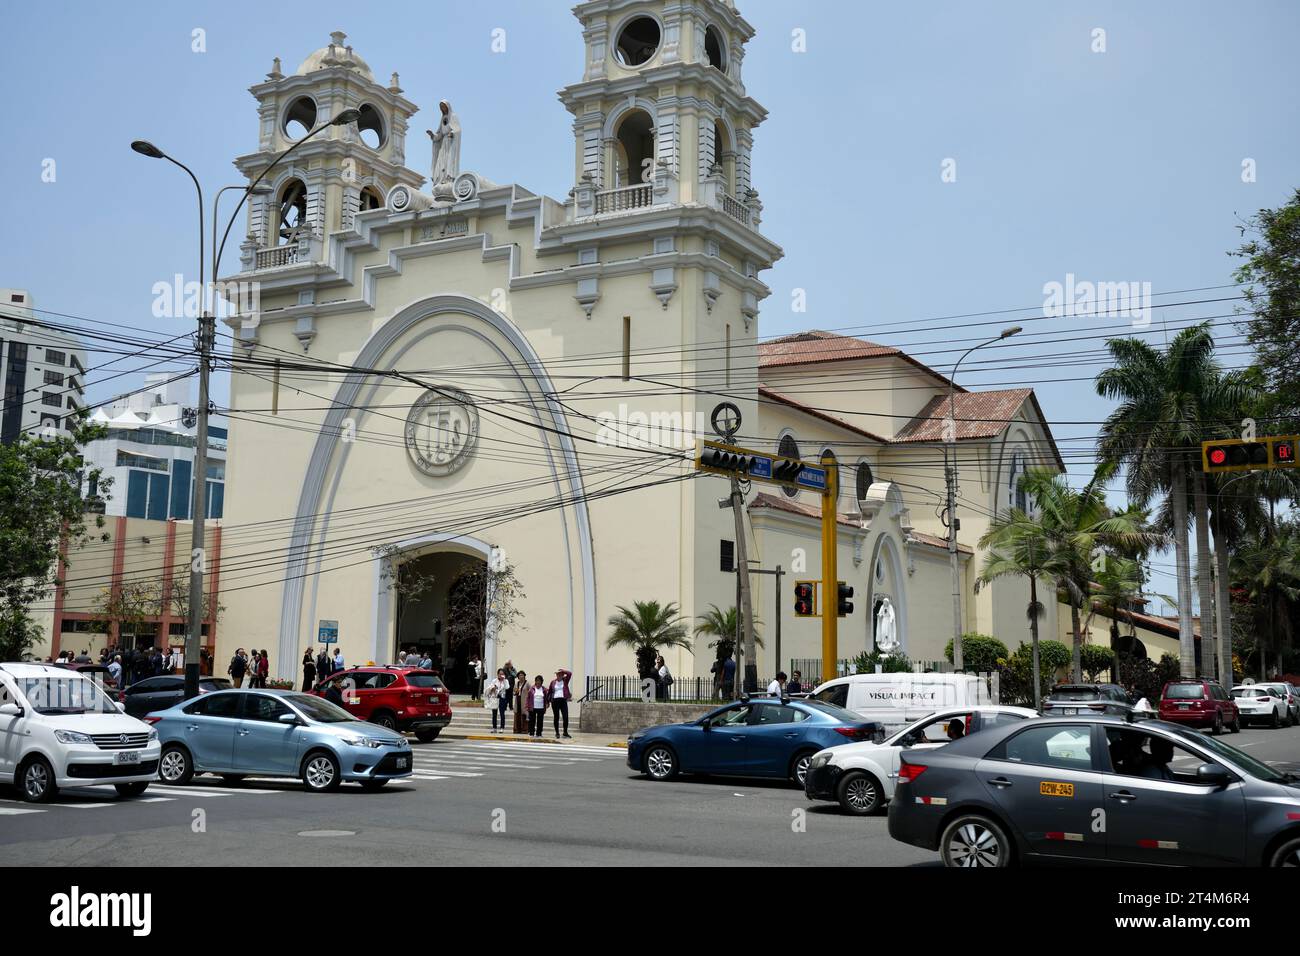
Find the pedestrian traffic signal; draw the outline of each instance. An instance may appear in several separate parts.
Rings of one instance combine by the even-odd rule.
[[[844,582],[838,582],[837,607],[837,612],[838,616],[842,617],[852,613],[855,608],[851,600],[854,595],[854,588],[845,584]]]
[[[1297,466],[1297,436],[1272,436],[1253,441],[1233,439],[1202,442],[1202,459],[1203,471],[1207,473],[1238,472]]]
[[[795,583],[795,617],[809,617],[816,616],[816,582],[804,581]]]

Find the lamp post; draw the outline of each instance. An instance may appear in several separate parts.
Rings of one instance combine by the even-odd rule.
[[[185,655],[185,677],[184,698],[189,699],[199,695],[199,659],[202,637],[204,583],[203,578],[206,568],[205,529],[207,514],[207,498],[206,494],[210,367],[215,331],[215,317],[207,306],[208,290],[205,281],[203,200],[201,186],[191,170],[151,143],[138,140],[131,143],[132,150],[149,158],[164,159],[185,170],[194,182],[199,198],[200,266],[199,277],[202,299],[198,333],[199,393],[196,414],[196,440],[191,518],[192,527]],[[235,220],[250,194],[266,194],[267,190],[258,188],[267,174],[298,147],[327,128],[354,122],[361,116],[358,110],[348,109],[310,132],[276,157],[249,186],[243,188],[242,196],[226,227],[220,246],[215,246],[216,204],[225,188],[219,191],[214,201],[212,279],[215,284],[226,239]]]
[[[944,446],[945,475],[947,494],[948,547],[950,559],[953,617],[953,662],[955,671],[961,671],[964,665],[961,638],[962,634],[961,587],[957,540],[959,525],[956,515],[957,475],[957,428],[955,412],[955,377],[962,361],[974,351],[1009,338],[1022,331],[1021,326],[1012,326],[1003,330],[997,337],[981,343],[967,350],[957,361],[949,378],[948,403],[948,417],[945,423]],[[953,446],[950,458],[948,445]]]

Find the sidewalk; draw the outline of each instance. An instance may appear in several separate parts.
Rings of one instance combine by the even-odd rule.
[[[450,699],[453,715],[452,723],[440,733],[439,739],[496,740],[539,745],[605,747],[626,749],[626,735],[584,734],[577,731],[579,705],[575,702],[570,705],[570,727],[571,739],[555,739],[552,719],[549,710],[543,738],[535,738],[522,734],[491,732],[491,722],[492,712],[484,707],[481,700],[472,700],[468,694],[453,694]],[[513,711],[509,711],[506,718],[513,723]]]

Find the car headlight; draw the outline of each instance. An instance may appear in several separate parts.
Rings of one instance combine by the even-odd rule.
[[[628,735],[628,742],[633,741],[641,738],[646,735],[646,731],[641,730],[635,732]]]
[[[343,742],[351,746],[360,747],[365,747],[377,749],[383,746],[383,742],[374,738],[364,737],[354,737],[346,736],[341,738]]]
[[[89,735],[79,732],[67,730],[56,730],[54,733],[56,738],[60,743],[67,744],[93,744],[93,740]]]
[[[810,769],[824,766],[830,762],[832,755],[827,752],[823,752],[814,756],[809,765]]]
[[[158,740],[158,733],[155,729],[151,727],[148,733],[147,739],[151,742]]]

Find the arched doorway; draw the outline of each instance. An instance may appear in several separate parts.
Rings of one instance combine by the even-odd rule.
[[[616,136],[617,146],[616,162],[618,169],[617,186],[639,185],[653,180],[653,169],[655,153],[655,131],[652,117],[643,110],[637,109],[629,112],[619,124]]]
[[[397,661],[413,647],[420,654],[428,654],[452,692],[467,692],[470,687],[468,662],[475,653],[483,660],[487,623],[487,604],[485,586],[487,563],[482,557],[457,551],[444,550],[423,553],[398,561],[389,577],[394,618],[391,648],[392,660]]]

